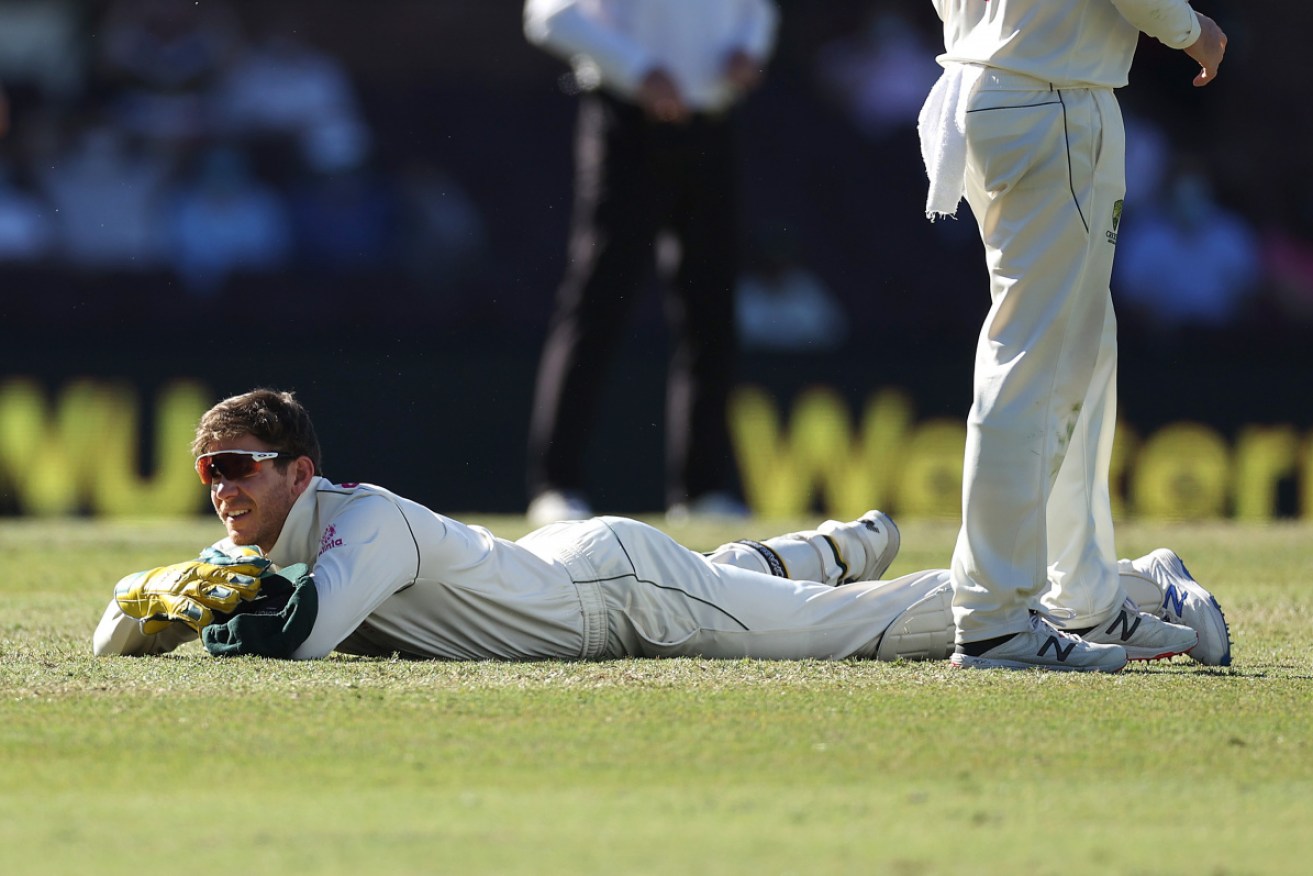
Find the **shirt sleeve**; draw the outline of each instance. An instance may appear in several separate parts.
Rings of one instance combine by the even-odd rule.
[[[582,56],[595,66],[603,82],[608,82],[624,93],[634,93],[642,77],[655,65],[652,56],[640,44],[584,12],[576,0],[526,0],[523,21],[524,33],[529,42],[573,64]]]
[[[321,552],[313,567],[313,580],[317,595],[317,614],[310,634],[291,656],[295,659],[316,659],[326,656],[355,630],[375,608],[392,595],[414,583],[419,573],[420,555],[416,540],[401,508],[388,496],[374,495],[351,503],[330,520],[321,521],[326,530],[331,525],[331,537],[323,539]]]
[[[1187,0],[1112,0],[1113,4],[1127,21],[1144,33],[1175,49],[1187,48],[1197,41],[1201,33],[1201,27],[1197,16]]]
[[[766,60],[774,51],[779,17],[779,11],[775,3],[768,0],[744,0],[746,7],[743,17],[743,29],[738,43],[747,54],[758,60]]]
[[[140,621],[124,614],[115,601],[111,599],[93,635],[93,653],[98,656],[136,656],[168,653],[182,645],[197,638],[197,633],[184,623],[173,623],[158,633],[149,636],[142,632]]]

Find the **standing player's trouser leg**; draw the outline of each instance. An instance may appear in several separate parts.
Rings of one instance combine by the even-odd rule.
[[[947,589],[947,576],[942,571],[910,575],[888,582],[862,582],[839,587],[781,578],[709,560],[648,525],[630,519],[610,517],[559,525],[544,533],[559,545],[559,553],[583,587],[598,588],[608,615],[608,646],[604,656],[813,659],[874,658],[885,630],[919,604],[939,588]],[[950,619],[945,609],[936,623],[945,642],[952,636]],[[918,631],[927,624],[924,618],[908,625]]]
[[[1049,499],[1047,510],[1049,572],[1050,589],[1041,597],[1045,612],[1063,627],[1080,629],[1097,624],[1119,607],[1123,596],[1118,581],[1109,481],[1115,429],[1117,356],[1116,321],[1109,299],[1094,376],[1063,463]]]
[[[569,245],[569,264],[557,295],[541,357],[529,426],[528,485],[531,495],[549,488],[573,490],[584,488],[583,459],[604,382],[610,373],[614,350],[641,283],[654,266],[654,241],[663,208],[660,195],[663,182],[654,176],[650,157],[649,124],[640,109],[601,94],[581,98],[576,136],[575,196]]]
[[[668,375],[666,449],[667,478],[666,497],[668,505],[688,501],[708,492],[726,489],[733,463],[726,412],[737,352],[734,288],[738,272],[738,208],[732,115],[720,117],[698,116],[671,132],[681,135],[671,146],[669,158],[678,163],[681,189],[670,213],[681,251],[667,303],[667,314],[673,341]]]
[[[1080,422],[1103,346],[1110,304],[1114,214],[1124,193],[1124,135],[1113,92],[1101,89],[1056,90],[1031,78],[987,70],[970,102],[967,117],[967,197],[980,228],[990,274],[992,305],[979,337],[964,467],[963,524],[953,557],[954,615],[958,642],[976,641],[1025,630],[1034,599],[1048,586],[1048,502],[1065,457],[1074,453],[1072,475],[1091,497],[1099,464],[1097,434],[1112,411],[1102,408],[1097,422]],[[1070,514],[1091,517],[1096,501],[1089,497]],[[1081,525],[1093,537],[1096,521],[1087,519]]]

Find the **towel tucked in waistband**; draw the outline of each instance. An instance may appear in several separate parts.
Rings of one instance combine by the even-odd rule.
[[[955,217],[958,206],[964,194],[966,162],[965,118],[968,99],[985,68],[981,66],[949,62],[930,92],[918,116],[918,129],[922,155],[929,181],[926,214],[930,220],[942,217]]]

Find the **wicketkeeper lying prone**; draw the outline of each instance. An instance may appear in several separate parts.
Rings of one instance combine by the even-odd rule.
[[[192,450],[228,536],[191,561],[130,575],[121,580],[93,638],[100,656],[165,653],[199,636],[210,654],[309,659],[337,653],[457,660],[609,659],[626,657],[946,659],[953,646],[952,592],[947,570],[926,571],[879,581],[897,554],[900,534],[890,517],[876,510],[851,523],[828,521],[814,530],[725,545],[707,555],[685,548],[657,529],[634,520],[611,516],[549,525],[513,542],[441,515],[377,486],[333,483],[320,476],[320,450],[308,413],[290,394],[259,389],[219,403],[201,418]],[[1199,642],[1189,654],[1201,663],[1226,665],[1230,659],[1229,633],[1219,607],[1169,550],[1121,564],[1129,614],[1144,609],[1197,630]],[[1053,628],[1054,648],[1061,650],[1070,635]],[[1092,634],[1116,637],[1116,625]],[[1168,655],[1127,655],[1132,660]]]

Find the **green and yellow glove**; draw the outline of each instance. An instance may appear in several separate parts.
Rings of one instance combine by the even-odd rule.
[[[231,612],[241,601],[253,599],[260,591],[260,577],[270,569],[270,562],[256,547],[242,547],[234,557],[209,547],[199,559],[129,574],[115,585],[114,599],[124,614],[140,620],[142,632],[150,636],[161,631],[173,622],[183,622],[198,632],[214,620],[214,612]]]

